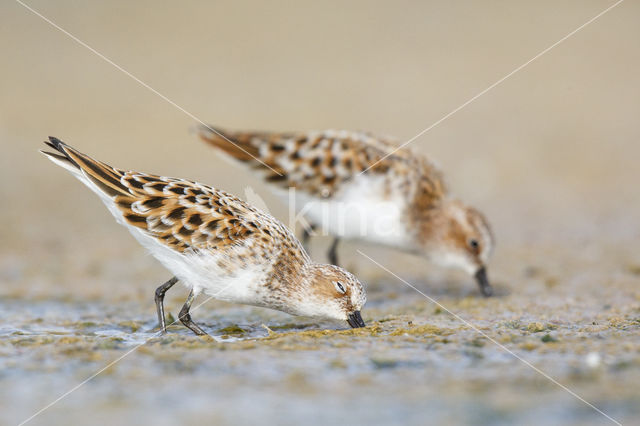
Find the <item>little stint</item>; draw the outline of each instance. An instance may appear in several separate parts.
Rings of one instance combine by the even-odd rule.
[[[221,300],[275,309],[294,315],[345,321],[352,327],[365,327],[360,312],[366,298],[363,286],[352,274],[337,266],[312,262],[300,243],[284,225],[271,216],[258,210],[232,195],[205,185],[183,179],[164,177],[114,168],[89,157],[51,136],[46,144],[55,152],[42,151],[50,160],[69,171],[98,195],[120,224],[124,225],[149,252],[175,275],[156,289],[155,296],[158,318],[162,331],[166,332],[163,302],[165,292],[179,281],[191,290],[179,316],[181,322],[199,336],[207,333],[192,320],[188,311],[196,296],[202,293]]]
[[[338,263],[336,250],[339,238],[360,239],[390,246],[421,255],[440,265],[461,269],[474,276],[483,295],[489,296],[493,293],[487,277],[487,264],[493,249],[493,239],[489,224],[481,213],[448,195],[441,172],[426,158],[405,147],[400,149],[389,139],[372,136],[367,133],[329,130],[303,133],[235,132],[201,126],[199,133],[201,138],[228,156],[258,171],[276,192],[295,202],[295,210],[309,220],[302,239],[305,246],[309,237],[309,230],[318,227],[336,237],[329,251],[329,260],[334,264]],[[287,188],[295,188],[295,196],[286,193]]]

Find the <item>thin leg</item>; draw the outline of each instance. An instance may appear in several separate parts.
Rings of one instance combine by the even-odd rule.
[[[302,235],[301,240],[304,249],[308,254],[309,250],[308,245],[310,239],[311,233],[315,230],[315,226],[313,225],[309,225],[309,227],[303,227]]]
[[[165,294],[170,288],[178,282],[178,278],[174,276],[169,280],[157,288],[155,292],[155,303],[156,303],[158,319],[162,334],[166,334],[166,325],[164,311],[163,302]]]
[[[188,328],[193,331],[197,335],[209,335],[204,331],[196,324],[191,319],[189,311],[192,303],[195,298],[193,289],[192,288],[187,299],[181,310],[179,314],[179,318],[182,323]]]
[[[340,240],[339,237],[336,237],[333,242],[329,249],[328,256],[330,263],[334,265],[339,266],[338,262],[337,249],[338,244]]]

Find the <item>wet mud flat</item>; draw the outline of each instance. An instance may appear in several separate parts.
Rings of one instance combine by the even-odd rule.
[[[4,89],[0,101],[0,183],[0,368],[0,426],[20,423],[70,391],[68,395],[31,420],[30,425],[323,424],[612,424],[607,418],[500,347],[495,341],[623,424],[637,424],[640,417],[640,225],[638,100],[638,1],[621,4],[410,145],[442,166],[452,191],[487,215],[496,234],[496,249],[489,271],[497,296],[483,300],[467,276],[442,274],[418,259],[370,247],[340,243],[340,260],[367,285],[368,301],[362,313],[369,327],[354,331],[260,309],[210,302],[192,315],[215,339],[202,339],[175,325],[166,337],[155,337],[154,288],[169,278],[165,269],[150,259],[89,190],[36,154],[46,136],[55,135],[114,165],[200,181],[241,196],[251,188],[285,224],[288,209],[256,179],[220,159],[187,131],[194,122],[12,1],[2,3],[5,33]],[[423,2],[412,14],[392,3],[344,2],[338,15],[333,8],[227,3],[224,19],[210,25],[219,5],[206,13],[201,3],[187,2],[157,9],[137,1],[114,7],[112,2],[34,2],[30,5],[205,121],[223,127],[287,131],[332,128],[360,129],[407,139],[608,6],[594,2],[521,2],[517,5],[479,3]],[[357,247],[489,336],[495,343],[358,255]],[[175,316],[186,296],[184,288],[167,295],[167,310]],[[273,18],[301,24],[308,30],[290,37],[287,24],[274,32]],[[311,257],[323,261],[325,251],[315,249]]]
[[[363,312],[367,328],[350,330],[339,324],[319,324],[267,310],[210,301],[192,315],[214,338],[197,338],[182,326],[172,325],[167,336],[157,336],[153,300],[132,298],[116,303],[91,299],[26,298],[15,293],[0,300],[0,424],[18,424],[96,373],[100,373],[35,418],[28,424],[91,424],[152,422],[156,424],[253,424],[266,421],[281,424],[344,422],[351,424],[420,424],[440,422],[495,424],[607,424],[611,421],[523,362],[527,362],[620,422],[632,424],[640,415],[640,310],[637,283],[640,270],[618,263],[602,273],[610,278],[604,287],[594,275],[569,279],[551,265],[520,267],[513,271],[504,266],[505,276],[519,276],[519,291],[497,279],[497,297],[484,299],[467,283],[432,291],[442,308],[388,277],[369,280],[369,300]],[[175,295],[167,301],[168,311],[176,315],[181,300]],[[417,282],[418,288],[429,290],[429,283]]]

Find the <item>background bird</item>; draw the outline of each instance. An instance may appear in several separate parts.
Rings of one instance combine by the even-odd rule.
[[[493,249],[494,241],[488,222],[480,212],[449,196],[440,171],[426,158],[405,147],[399,149],[390,139],[359,132],[327,130],[304,133],[280,133],[229,131],[202,125],[199,132],[201,138],[228,156],[256,171],[269,183],[276,193],[295,201],[295,210],[307,218],[310,226],[304,228],[303,243],[307,242],[311,229],[319,229],[335,237],[328,254],[332,264],[338,264],[336,249],[340,238],[367,240],[421,255],[440,265],[461,269],[475,277],[483,295],[489,296],[493,293],[487,277],[487,265]],[[290,198],[286,191],[295,187],[295,196]]]

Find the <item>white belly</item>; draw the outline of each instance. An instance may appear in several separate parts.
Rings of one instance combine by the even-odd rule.
[[[265,281],[270,268],[269,264],[250,264],[243,267],[239,265],[228,265],[227,260],[236,257],[229,253],[230,248],[227,247],[224,253],[207,255],[197,254],[180,254],[141,232],[136,228],[128,227],[139,242],[159,261],[177,277],[186,287],[194,289],[195,294],[203,293],[216,299],[238,303],[255,305],[260,303]]]
[[[350,239],[360,239],[397,247],[406,247],[409,241],[405,225],[404,214],[406,200],[397,194],[385,194],[383,178],[372,178],[367,175],[356,179],[333,197],[327,200],[309,196],[301,191],[296,191],[295,200],[295,210],[319,228],[315,231]]]
[[[182,254],[172,249],[145,233],[139,228],[129,225],[123,218],[122,213],[114,204],[113,200],[98,188],[80,172],[71,170],[77,178],[98,195],[119,223],[126,227],[137,240],[159,261],[170,271],[188,288],[193,288],[196,295],[202,292],[217,299],[233,302],[255,305],[262,305],[265,290],[263,285],[269,275],[271,267],[269,260],[265,258],[263,263],[246,265],[228,265],[233,267],[221,267],[219,262],[225,265],[230,258],[234,258],[232,250],[243,250],[243,247],[227,247],[223,253],[211,253],[211,255],[191,254]]]

